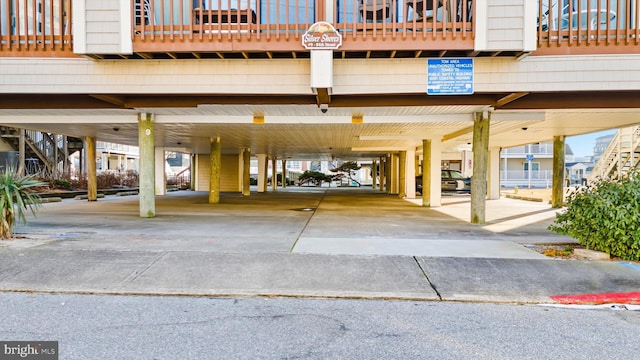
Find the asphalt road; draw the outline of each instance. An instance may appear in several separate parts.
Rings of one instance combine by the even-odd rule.
[[[603,309],[593,310],[557,308],[529,305],[321,299],[111,296],[27,293],[0,293],[0,340],[54,340],[59,342],[60,359],[394,359],[623,359],[636,357],[640,351],[640,311]]]

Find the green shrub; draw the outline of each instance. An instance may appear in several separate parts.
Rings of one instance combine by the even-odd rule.
[[[70,181],[66,179],[55,179],[54,182],[55,189],[56,188],[67,190],[71,190],[72,185]]]
[[[621,179],[609,181],[600,181],[587,187],[581,188],[569,194],[567,200],[567,208],[564,212],[557,214],[554,222],[548,229],[559,234],[568,235],[576,239],[581,244],[592,250],[602,251],[627,260],[640,260],[640,173],[634,172]]]
[[[39,195],[35,191],[36,188],[46,186],[47,184],[34,179],[34,175],[30,175],[22,177],[16,174],[15,170],[7,167],[0,175],[0,238],[3,239],[13,238],[13,228],[16,221],[21,220],[26,224],[26,211],[29,210],[35,215],[36,210],[41,204]]]

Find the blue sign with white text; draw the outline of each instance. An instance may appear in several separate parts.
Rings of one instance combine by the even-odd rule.
[[[473,58],[436,58],[427,60],[427,95],[469,95],[474,93],[474,65]]]

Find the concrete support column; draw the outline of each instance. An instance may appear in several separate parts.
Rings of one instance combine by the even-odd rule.
[[[54,145],[54,149],[53,160],[54,158],[52,171],[53,173],[53,178],[56,179],[58,178],[59,170],[58,172],[59,158],[59,149],[58,145],[59,141],[59,135],[54,134],[53,137]]]
[[[407,165],[406,163],[407,155],[406,151],[400,151],[398,157],[399,162],[398,163],[398,194],[400,198],[406,198],[406,173]]]
[[[500,198],[500,155],[501,149],[495,147],[489,149],[488,164],[488,200],[496,200]]]
[[[243,168],[242,191],[242,196],[250,196],[250,164],[251,152],[249,148],[245,148],[242,153],[243,159]]]
[[[196,164],[196,160],[197,158],[195,154],[190,154],[190,172],[189,170],[190,176],[190,190],[195,192],[196,186],[197,168]]]
[[[69,152],[68,145],[68,137],[65,135],[63,135],[63,155],[64,159],[63,166],[63,173],[64,177],[69,178],[70,176]]]
[[[19,176],[24,176],[26,173],[26,158],[25,153],[26,149],[25,144],[26,138],[25,140],[26,135],[24,129],[20,129],[19,132],[19,162],[17,172]]]
[[[374,158],[374,160],[372,160],[372,189],[375,189],[377,185],[377,162]]]
[[[79,169],[78,174],[81,176],[86,176],[86,155],[87,157],[86,141],[84,138],[82,141],[83,145],[82,146],[82,151],[80,151],[79,162]]]
[[[87,189],[88,201],[97,201],[97,191],[96,150],[96,137],[91,137],[87,136],[85,140],[86,140],[87,155]]]
[[[406,151],[406,167],[405,184],[406,192],[405,197],[409,199],[415,199],[416,195],[415,177],[416,175],[416,158],[415,149]]]
[[[154,170],[155,174],[154,178],[155,184],[155,195],[166,195],[166,183],[165,154],[164,147],[155,147],[155,165]]]
[[[380,175],[379,182],[379,190],[384,193],[385,188],[386,178],[385,180],[386,164],[385,157],[381,157],[380,160],[379,177]]]
[[[391,184],[391,180],[392,166],[391,161],[392,157],[389,153],[385,158],[385,186],[387,195],[392,193]]]
[[[282,161],[281,159],[282,171],[282,181],[283,179],[282,187],[285,188],[287,187],[287,176],[286,161],[284,158]]]
[[[392,154],[392,193],[394,194],[398,194],[399,196],[400,190],[400,160],[399,162],[400,155],[398,154]]]
[[[210,167],[211,169],[209,187],[209,204],[216,204],[220,202],[220,187],[221,165],[221,142],[220,137],[210,138],[211,143],[210,154]]]
[[[552,208],[561,208],[564,203],[564,192],[565,158],[565,136],[554,136],[553,150],[552,189]]]
[[[274,157],[273,157],[271,162],[272,170],[272,190],[275,191],[277,190],[277,159]]]
[[[471,185],[471,223],[476,224],[485,224],[486,204],[487,182],[487,171],[489,139],[490,116],[490,112],[476,112],[474,116],[473,145],[472,144],[473,154],[473,179]]]
[[[258,160],[258,193],[266,192],[267,188],[267,169],[268,165],[267,160],[267,154],[257,154]]]
[[[138,131],[139,161],[139,197],[140,217],[147,218],[151,218],[155,217],[155,182],[154,178],[155,172],[155,152],[154,127],[153,114],[140,113],[138,120]]]
[[[422,194],[423,206],[428,207],[434,207],[441,206],[441,144],[440,139],[425,139],[423,142],[423,173],[422,182],[423,180]]]

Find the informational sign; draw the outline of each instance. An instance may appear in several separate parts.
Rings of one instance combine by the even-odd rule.
[[[334,50],[339,48],[342,44],[342,39],[341,35],[330,23],[324,22],[317,22],[311,26],[302,38],[302,44],[306,49],[317,50]]]
[[[427,95],[471,95],[474,91],[474,65],[473,58],[436,58],[427,60]]]

